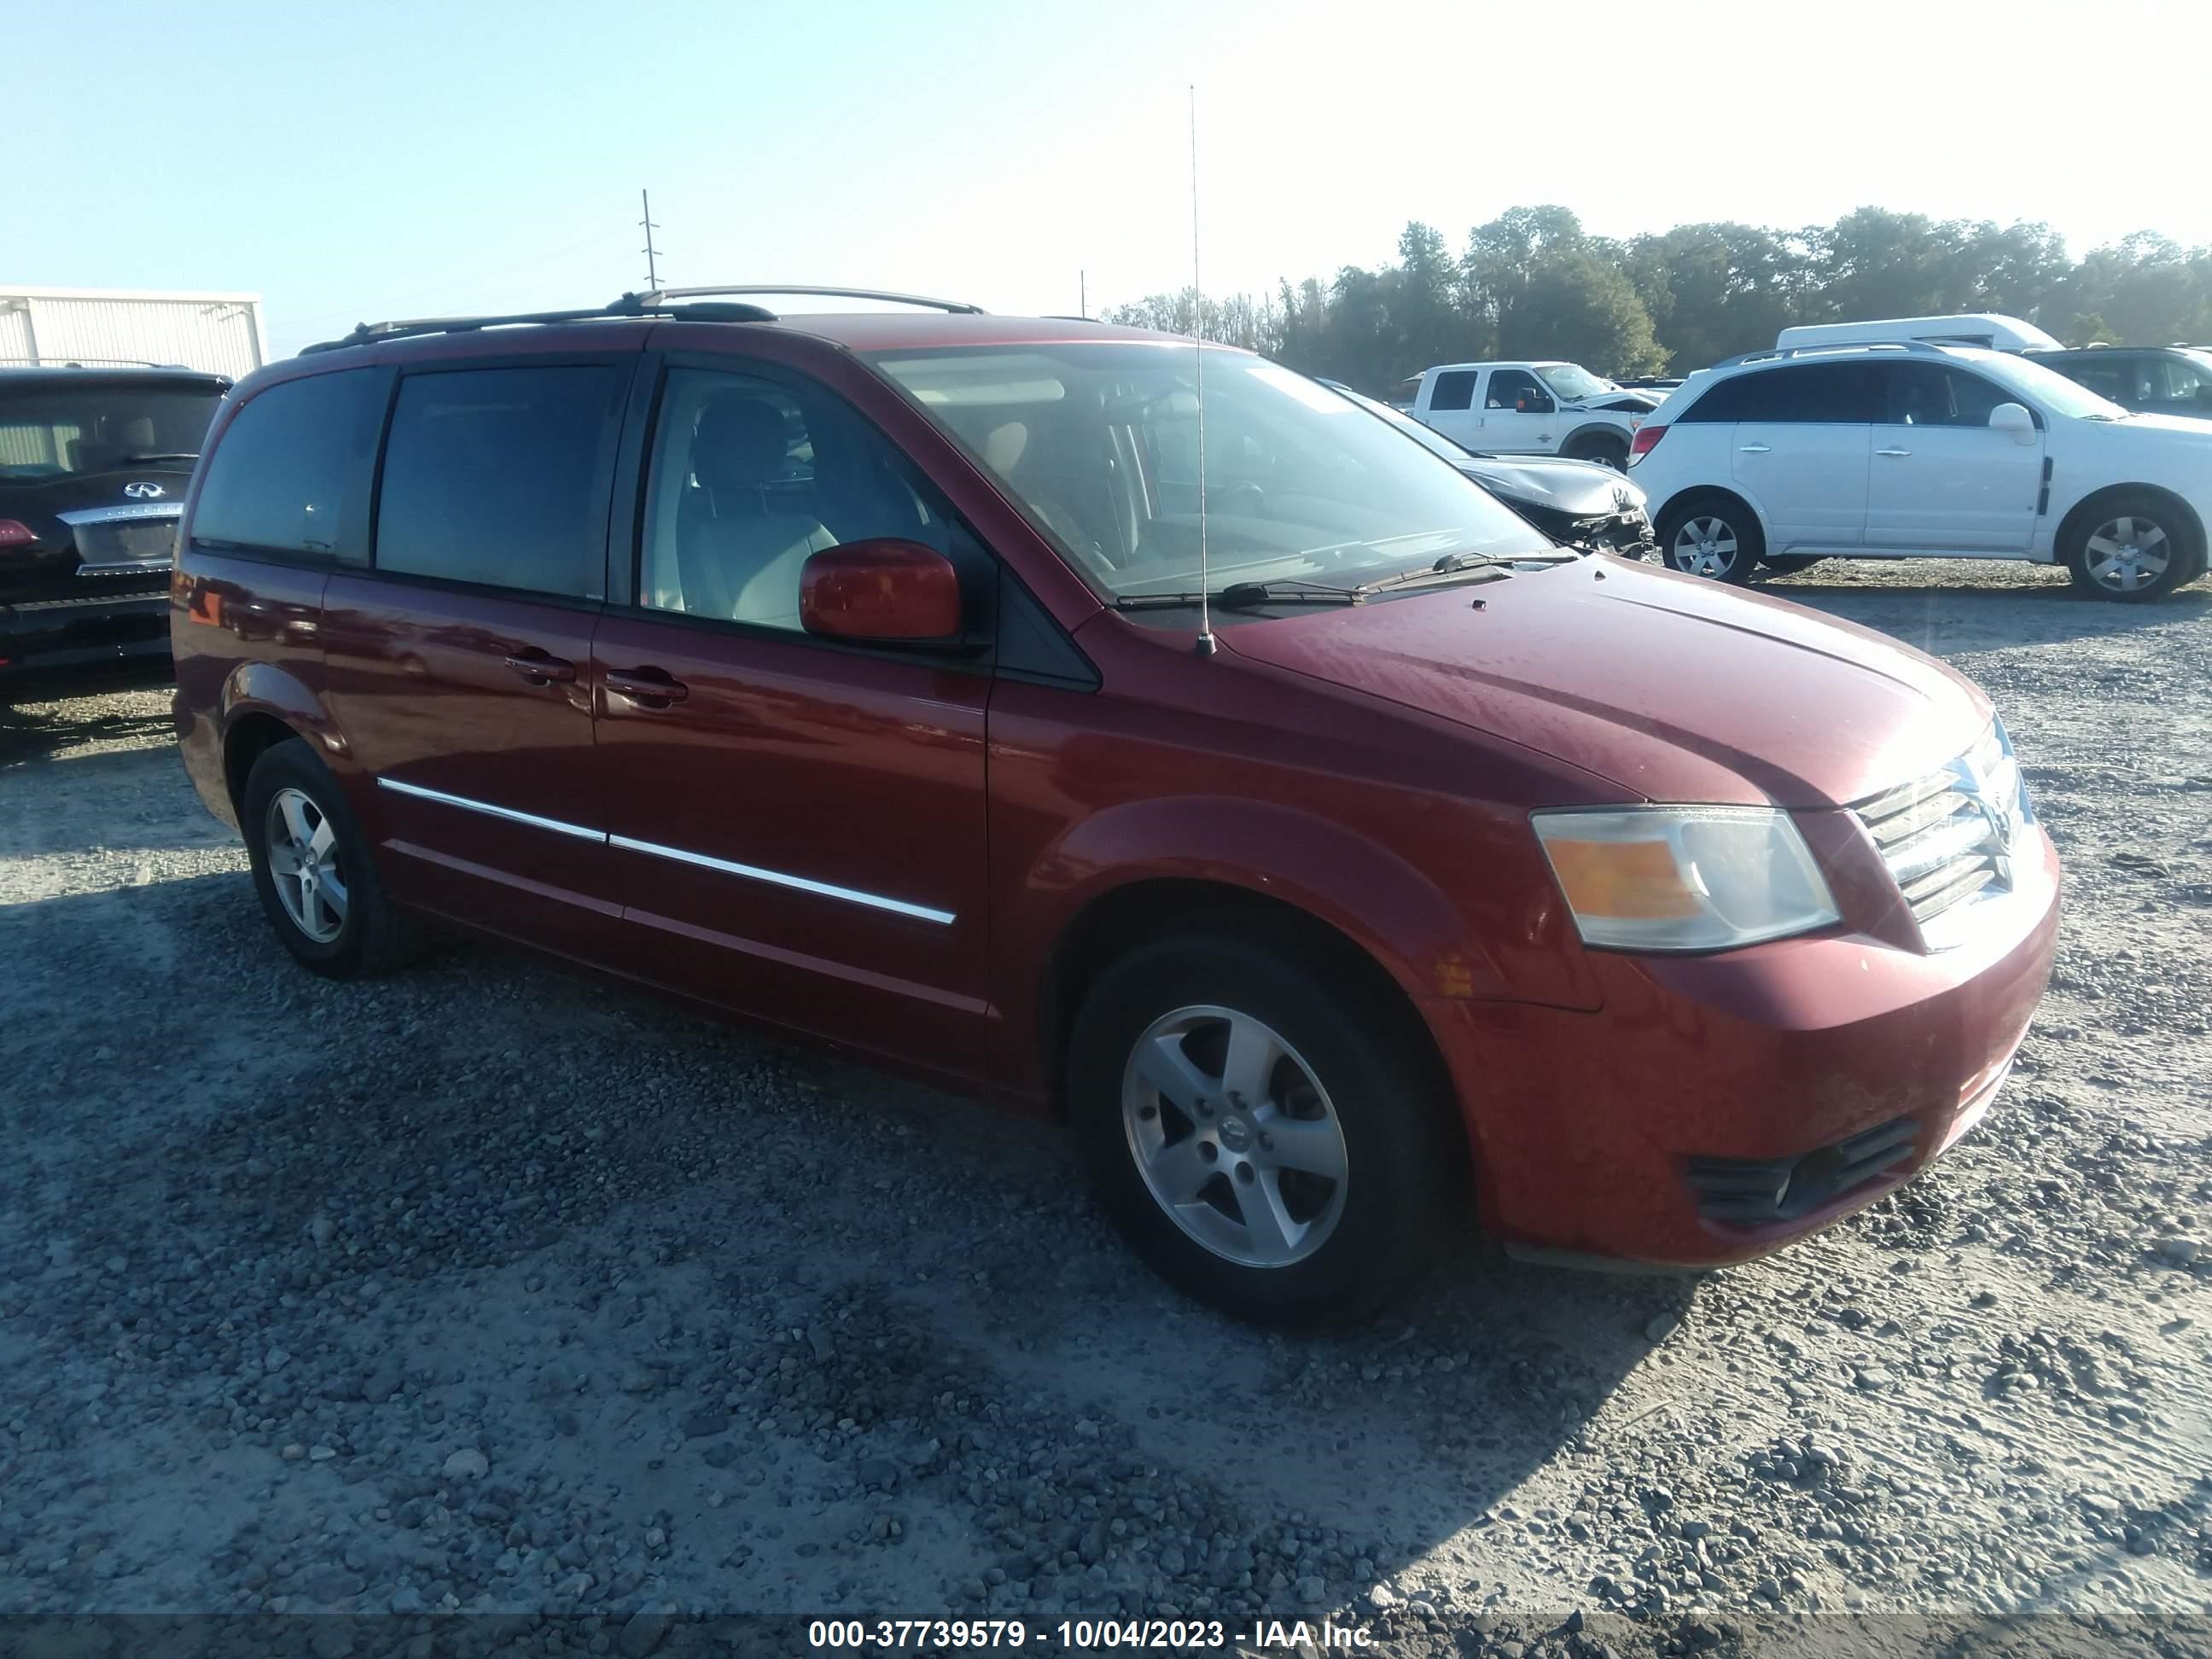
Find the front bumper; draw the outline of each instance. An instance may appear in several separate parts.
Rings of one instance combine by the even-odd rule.
[[[1893,1190],[1942,1154],[1990,1108],[2047,982],[2060,910],[2057,854],[2039,826],[2039,860],[2023,846],[2016,890],[1984,906],[1974,935],[1952,950],[1928,955],[1854,933],[1789,940],[1708,957],[1644,957],[1591,952],[1604,1004],[1594,1013],[1504,1003],[1428,1001],[1424,1006],[1455,1084],[1476,1155],[1478,1198],[1487,1229],[1520,1253],[1696,1268],[1749,1260],[1826,1225]]]
[[[29,599],[0,606],[0,678],[141,657],[165,656],[169,653],[168,597],[166,589],[156,592],[112,593]]]

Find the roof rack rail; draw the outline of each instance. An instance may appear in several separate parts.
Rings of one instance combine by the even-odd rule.
[[[1784,348],[1761,349],[1724,359],[1709,367],[1715,368],[1741,365],[1748,362],[1789,359],[1857,349],[1895,349],[1917,353],[1936,354],[1942,350],[1941,343],[1918,338],[1892,341],[1839,341]]]
[[[648,303],[707,296],[757,295],[842,298],[908,305],[958,314],[983,314],[983,307],[969,303],[898,292],[833,286],[747,284],[740,285],[713,285],[660,289],[624,299],[635,298]]]
[[[169,369],[185,368],[186,365],[159,362],[149,360],[82,356],[0,356],[0,366],[15,367],[53,368],[121,367]]]
[[[654,317],[731,322],[774,322],[776,314],[763,307],[742,304],[696,305],[666,303],[669,295],[628,294],[604,307],[529,313],[502,313],[363,322],[344,337],[302,347],[300,356],[393,339],[434,334],[469,332],[492,327],[521,325],[543,325],[620,318]]]

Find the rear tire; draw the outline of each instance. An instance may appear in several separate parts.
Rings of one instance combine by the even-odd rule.
[[[335,778],[301,739],[293,738],[270,746],[254,760],[243,793],[241,819],[255,890],[279,940],[295,960],[313,972],[335,979],[358,979],[391,971],[420,955],[422,942],[416,923],[386,898],[367,841]]]
[[[2172,504],[2146,491],[2121,491],[2104,499],[2083,514],[2059,551],[2077,591],[2102,599],[2142,604],[2160,599],[2203,574],[2204,553],[2196,526]]]
[[[1656,532],[1661,562],[1672,570],[1741,586],[1747,584],[1765,553],[1764,534],[1755,516],[1740,499],[1717,492],[1688,496],[1668,506]]]
[[[1292,944],[1226,919],[1218,928],[1179,933],[1135,949],[1101,974],[1082,1005],[1069,1044],[1067,1091],[1072,1120],[1103,1203],[1137,1254],[1178,1289],[1241,1318],[1278,1327],[1346,1326],[1369,1317],[1431,1264],[1468,1160],[1449,1091],[1388,1012],[1346,991],[1342,973],[1324,974]]]

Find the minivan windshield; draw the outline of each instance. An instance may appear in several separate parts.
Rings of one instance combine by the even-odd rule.
[[[2064,416],[2120,421],[2129,417],[2129,411],[2051,368],[2007,353],[1978,350],[1954,353],[1971,360],[1975,369],[2048,411]]]
[[[1560,363],[1536,364],[1534,371],[1556,396],[1564,400],[1583,399],[1620,389],[1615,384],[1595,375],[1577,365]]]
[[[56,385],[50,381],[12,387],[0,380],[0,482],[27,483],[161,462],[185,468],[196,456],[221,399],[221,387],[212,381],[203,386]]]
[[[1224,348],[1206,348],[1204,363],[1204,500],[1207,570],[1200,583],[1199,350],[1194,344],[1125,341],[975,347],[876,354],[871,361],[957,440],[1096,587],[1114,599],[1239,583],[1316,580],[1350,586],[1463,554],[1505,557],[1557,554],[1530,526],[1446,462],[1323,386],[1263,359]]]

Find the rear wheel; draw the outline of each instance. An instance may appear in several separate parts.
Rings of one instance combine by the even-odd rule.
[[[1401,1024],[1282,945],[1223,931],[1176,935],[1137,950],[1104,971],[1086,998],[1070,1042],[1067,1087],[1072,1115],[1104,1205],[1138,1254],[1178,1288],[1239,1316],[1275,1325],[1345,1324],[1370,1315],[1428,1266],[1465,1158],[1440,1083],[1403,1041]]]
[[[2194,526],[2170,503],[2146,492],[2122,492],[2094,507],[2080,521],[2061,553],[2077,590],[2104,599],[2141,603],[2157,599],[2202,574],[2203,555]]]
[[[1755,517],[1741,501],[1731,496],[1708,494],[1669,506],[1658,531],[1661,558],[1670,569],[1738,585],[1747,584],[1765,553],[1764,536]]]
[[[272,745],[255,759],[245,787],[240,819],[257,895],[280,941],[295,959],[315,973],[339,979],[366,977],[404,965],[421,951],[416,927],[386,897],[367,842],[334,777],[303,741],[295,738]]]

